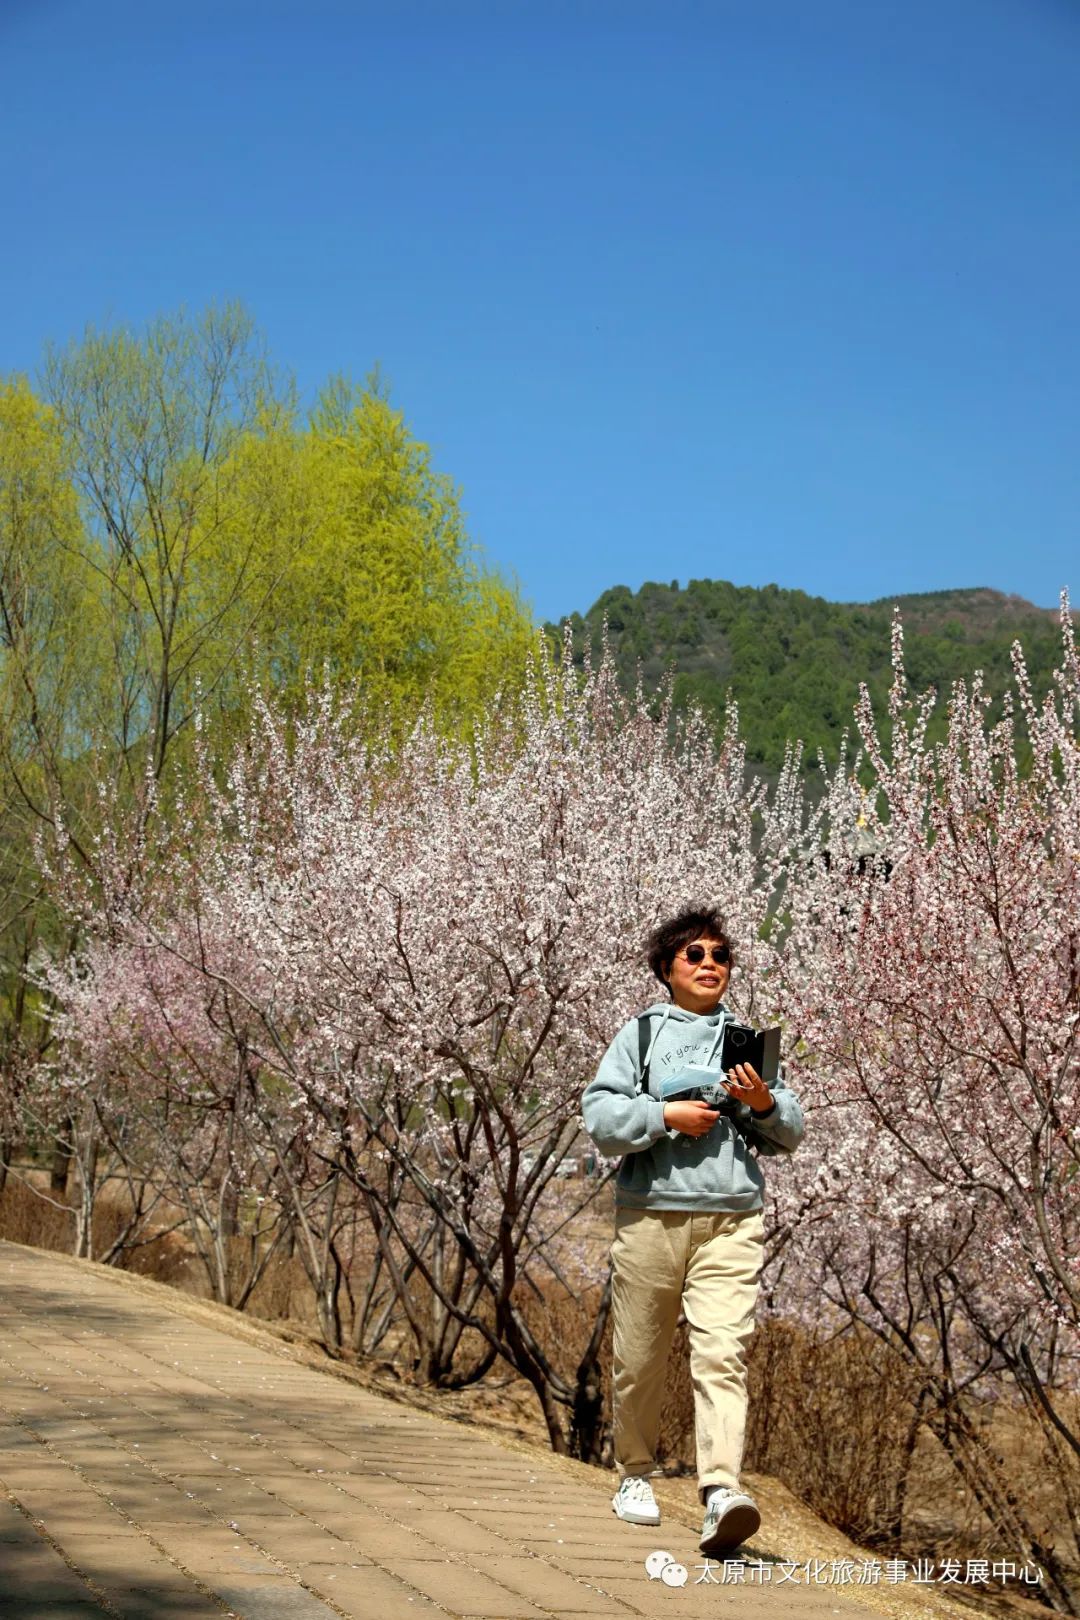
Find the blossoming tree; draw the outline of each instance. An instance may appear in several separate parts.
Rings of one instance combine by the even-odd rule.
[[[856,717],[864,754],[855,771],[835,776],[828,801],[829,859],[816,861],[793,892],[793,920],[782,956],[786,1011],[797,1034],[806,1087],[819,1103],[799,1196],[817,1192],[817,1218],[793,1220],[783,1297],[821,1319],[823,1296],[841,1316],[867,1324],[919,1377],[921,1413],[980,1503],[1001,1541],[1043,1565],[1054,1602],[1075,1613],[1066,1570],[1080,1527],[1080,1429],[1075,1418],[1080,1318],[1080,1047],[1080,671],[1066,602],[1062,612],[1063,657],[1052,692],[1035,704],[1019,646],[1014,650],[1015,692],[994,724],[980,676],[953,689],[946,741],[928,747],[925,730],[934,697],[908,697],[897,624],[888,737],[882,738],[865,695]],[[991,1418],[1017,1391],[1043,1435],[1046,1465],[1056,1484],[1052,1504],[1020,1500]],[[856,786],[861,766],[870,774],[868,793]]]
[[[300,1237],[328,1346],[339,1349],[341,1266],[334,1263],[333,1201],[346,1193],[371,1230],[370,1265],[393,1284],[422,1375],[445,1386],[477,1377],[501,1356],[534,1385],[554,1445],[595,1451],[601,1423],[597,1361],[607,1296],[575,1371],[560,1369],[530,1323],[527,1294],[571,1289],[583,1266],[581,1213],[598,1184],[564,1181],[554,1173],[579,1136],[579,1095],[614,1029],[652,995],[641,956],[642,933],[661,912],[695,894],[718,898],[740,942],[740,990],[748,1015],[770,1011],[769,946],[762,936],[803,822],[795,755],[772,799],[747,774],[734,718],[720,750],[700,720],[651,715],[644,695],[623,697],[607,664],[580,679],[568,660],[538,667],[521,704],[489,721],[466,752],[421,723],[392,758],[360,743],[342,702],[318,693],[296,725],[264,703],[223,776],[205,752],[173,818],[174,833],[135,886],[109,882],[76,972],[52,975],[52,989],[65,1002],[65,1062],[86,1080],[124,1073],[158,1102],[165,1091],[223,1108],[247,1147],[227,1161],[265,1199],[273,1168],[276,1203]]]

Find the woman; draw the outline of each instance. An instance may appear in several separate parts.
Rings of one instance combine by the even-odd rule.
[[[795,1094],[778,1078],[769,1087],[750,1065],[738,1065],[724,1078],[718,1073],[724,1026],[731,1016],[723,1001],[733,964],[732,948],[716,910],[688,908],[657,927],[647,943],[649,965],[670,996],[621,1028],[582,1099],[585,1126],[601,1154],[624,1157],[617,1177],[613,1275],[613,1382],[615,1461],[622,1481],[612,1504],[619,1517],[631,1523],[657,1525],[661,1518],[648,1477],[653,1470],[667,1363],[680,1309],[688,1319],[695,1408],[699,1488],[705,1511],[700,1547],[706,1557],[736,1548],[759,1528],[761,1514],[739,1484],[746,1416],[745,1349],[753,1328],[763,1241],[762,1213],[764,1180],[756,1154],[794,1151],[802,1137],[803,1119]],[[661,1101],[661,1084],[689,1066],[714,1070],[732,1104],[719,1109],[692,1099]]]

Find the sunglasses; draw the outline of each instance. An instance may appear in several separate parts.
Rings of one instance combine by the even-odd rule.
[[[705,959],[707,953],[710,957],[713,963],[717,965],[725,965],[729,963],[731,954],[729,946],[725,945],[711,946],[707,947],[695,943],[689,945],[681,952],[675,954],[684,958],[689,965],[700,965]]]

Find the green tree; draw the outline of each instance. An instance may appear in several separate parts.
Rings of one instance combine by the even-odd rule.
[[[31,955],[52,921],[34,854],[33,835],[43,821],[56,821],[62,812],[68,761],[82,748],[85,707],[84,667],[79,656],[79,633],[91,620],[89,578],[76,563],[79,517],[67,452],[54,415],[36,398],[23,378],[0,382],[0,1187],[6,1175],[12,1104],[26,1068],[46,1043],[46,1030],[24,974]]]
[[[227,674],[269,597],[274,582],[258,564],[259,513],[251,510],[244,544],[213,552],[221,572],[207,591],[204,559],[221,527],[235,516],[235,448],[248,434],[288,419],[289,395],[276,384],[249,316],[232,304],[190,320],[186,315],[157,319],[139,336],[123,328],[103,333],[90,329],[82,340],[47,356],[43,390],[67,445],[84,520],[76,557],[97,579],[97,645],[83,648],[97,681],[91,734],[120,761],[140,764],[148,747],[155,776],[161,776],[172,742],[191,717],[197,682],[209,693]]]
[[[357,682],[363,707],[408,718],[428,703],[445,725],[461,730],[496,689],[519,682],[534,630],[514,586],[485,566],[466,534],[457,492],[374,380],[361,390],[338,380],[325,390],[307,424],[298,420],[293,388],[273,371],[249,317],[234,305],[198,316],[162,317],[140,334],[123,329],[96,332],[47,357],[44,393],[77,495],[81,520],[63,541],[71,570],[91,583],[79,625],[84,751],[104,750],[108,769],[125,769],[134,787],[148,767],[157,781],[198,704],[225,728],[241,721],[253,690],[269,688],[296,697],[309,675]]]
[[[433,469],[429,448],[415,437],[374,379],[361,389],[338,380],[321,395],[305,432],[293,434],[288,445],[270,433],[244,442],[236,452],[250,479],[273,483],[279,508],[273,535],[268,535],[266,572],[274,578],[273,594],[248,651],[250,679],[296,698],[309,675],[356,681],[366,710],[409,719],[428,703],[444,725],[459,731],[497,690],[519,683],[533,636],[532,623],[514,586],[486,567],[467,537],[458,492],[449,478]]]
[[[45,806],[58,789],[64,756],[78,745],[84,689],[76,632],[86,629],[90,595],[88,571],[78,565],[79,516],[66,447],[54,414],[35,397],[24,378],[0,382],[0,739],[5,765],[5,801]]]

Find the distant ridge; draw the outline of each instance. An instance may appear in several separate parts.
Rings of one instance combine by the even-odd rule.
[[[632,686],[639,669],[649,687],[673,671],[676,703],[694,702],[719,717],[729,688],[739,705],[741,728],[751,759],[773,772],[780,766],[788,738],[802,737],[811,766],[820,749],[830,763],[836,759],[843,730],[850,729],[860,681],[866,681],[881,713],[891,681],[890,650],[893,607],[899,606],[904,625],[906,669],[914,691],[934,685],[945,699],[952,682],[982,668],[988,689],[997,700],[1012,681],[1010,650],[1015,639],[1022,643],[1037,694],[1046,690],[1061,649],[1058,612],[985,587],[902,595],[865,603],[837,603],[777,586],[739,587],[722,580],[691,580],[688,585],[647,583],[636,592],[617,585],[602,594],[585,615],[569,615],[577,660],[589,645],[598,654],[604,621],[621,680]],[[933,720],[934,734],[944,733],[944,701]],[[547,625],[550,635],[560,637],[560,627]]]

